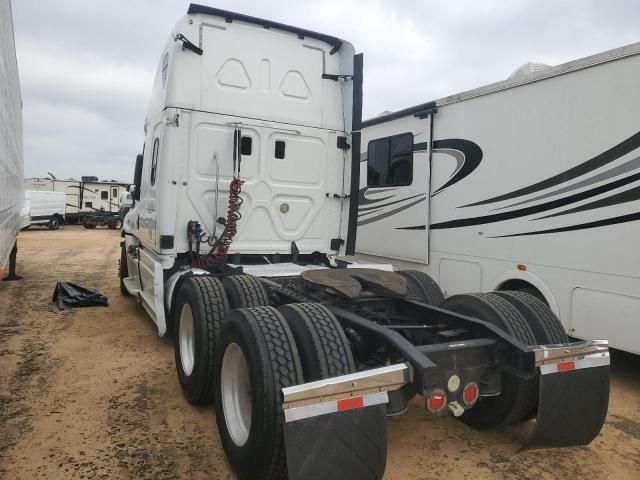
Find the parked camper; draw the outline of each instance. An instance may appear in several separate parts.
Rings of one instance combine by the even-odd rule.
[[[82,177],[83,181],[71,180],[62,180],[51,178],[25,178],[25,188],[29,190],[62,192],[66,194],[67,216],[67,222],[73,224],[81,222],[81,218],[96,212],[106,213],[110,216],[116,216],[121,209],[120,198],[123,193],[127,191],[128,184],[109,181],[98,181],[96,177]]]
[[[501,297],[493,294],[453,296],[446,301],[438,285],[421,272],[391,272],[390,266],[374,267],[336,260],[336,254],[354,254],[360,150],[362,59],[348,42],[324,34],[194,4],[177,24],[161,56],[147,116],[144,154],[136,158],[134,206],[125,218],[120,265],[121,293],[136,296],[162,334],[174,330],[176,372],[186,398],[192,403],[214,402],[221,443],[232,467],[240,479],[381,479],[386,463],[386,413],[401,413],[415,394],[424,397],[428,412],[438,415],[451,413],[476,428],[509,424],[537,415],[536,429],[530,441],[534,445],[588,444],[599,432],[607,412],[609,355],[606,341],[569,342],[550,310],[532,298]]]
[[[607,338],[614,347],[640,355],[640,251],[637,246],[640,235],[640,102],[638,79],[640,73],[640,42],[555,67],[520,68],[510,79],[364,121],[357,251],[428,273],[450,295],[468,292],[513,290],[530,293],[545,302],[561,320],[564,328],[573,338]]]
[[[15,279],[19,278],[15,275],[15,263],[17,248],[16,233],[20,225],[20,210],[23,204],[24,194],[22,185],[23,179],[22,111],[22,105],[14,38],[11,4],[10,0],[0,0],[0,189],[0,277]]]
[[[51,230],[57,230],[65,221],[66,197],[64,193],[60,192],[38,191],[25,191],[25,196],[29,205],[29,213],[31,221],[31,225],[39,225],[46,226]]]

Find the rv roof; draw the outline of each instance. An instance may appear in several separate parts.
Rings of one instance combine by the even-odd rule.
[[[187,14],[202,14],[221,17],[225,18],[226,22],[230,23],[234,20],[257,24],[262,26],[267,29],[272,28],[294,33],[301,38],[308,37],[317,39],[326,42],[334,47],[332,53],[340,48],[343,42],[341,39],[324,34],[272,21],[224,10],[197,4],[190,4]]]
[[[485,95],[531,83],[594,66],[600,64],[635,55],[640,54],[640,42],[621,47],[573,61],[550,67],[528,74],[521,75],[449,96],[394,112],[369,119],[362,122],[362,127],[372,126],[410,115],[420,116],[428,113],[435,108],[449,104]]]

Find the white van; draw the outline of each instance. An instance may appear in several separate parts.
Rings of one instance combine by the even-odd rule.
[[[23,219],[25,214],[30,216],[30,221],[29,225],[45,225],[52,230],[57,230],[61,224],[65,222],[66,204],[66,194],[62,192],[38,191],[28,190],[25,193],[25,208],[28,203],[28,208],[23,213]]]

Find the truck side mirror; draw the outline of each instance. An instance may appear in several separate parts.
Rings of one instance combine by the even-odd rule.
[[[134,202],[132,197],[132,193],[126,193],[122,195],[121,200],[121,207],[127,208],[131,208],[132,207]]]
[[[143,155],[139,154],[136,158],[134,173],[134,181],[132,187],[136,187],[132,193],[133,200],[140,200],[140,190],[142,178],[143,160]]]

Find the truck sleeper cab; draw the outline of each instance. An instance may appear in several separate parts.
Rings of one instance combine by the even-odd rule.
[[[606,341],[569,343],[555,328],[558,319],[529,297],[461,296],[446,299],[437,284],[421,272],[393,272],[391,266],[356,264],[341,259],[354,253],[359,184],[362,59],[348,42],[323,34],[213,8],[191,4],[187,16],[178,22],[161,56],[147,116],[143,153],[137,157],[132,195],[135,203],[125,218],[119,274],[122,294],[136,296],[156,325],[159,335],[174,332],[176,372],[185,396],[190,403],[213,403],[222,445],[233,470],[241,479],[382,478],[386,462],[386,414],[401,413],[414,395],[424,396],[428,412],[438,415],[450,413],[477,427],[509,425],[539,413],[530,444],[559,445],[587,444],[600,431],[607,410],[609,356]],[[558,423],[552,412],[577,412]],[[569,392],[561,387],[567,381],[576,386]]]

